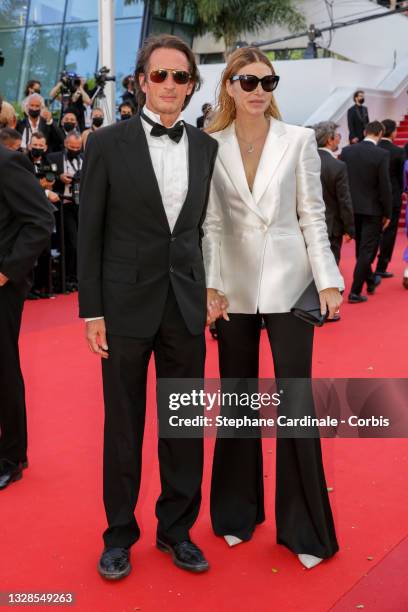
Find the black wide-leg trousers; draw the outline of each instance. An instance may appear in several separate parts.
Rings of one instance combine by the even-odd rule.
[[[319,438],[288,438],[278,437],[276,449],[276,487],[275,510],[277,533],[277,542],[286,546],[295,553],[307,553],[322,558],[328,558],[337,552],[338,546],[325,478]],[[260,438],[225,438],[217,437],[213,466],[211,494],[211,515],[214,532],[218,535],[234,535],[243,540],[250,539],[257,524],[264,520],[263,472],[262,465],[262,443]],[[272,351],[276,378],[310,378],[311,374],[314,327],[288,313],[263,315]],[[261,315],[229,314],[230,321],[218,320],[217,325],[218,333],[220,377],[225,378],[257,378],[258,374]],[[299,414],[302,410],[295,407],[294,413]]]
[[[204,378],[205,339],[203,334],[193,336],[186,327],[173,292],[170,286],[162,320],[158,332],[152,337],[144,338],[122,337],[108,334],[109,359],[102,361],[105,414],[104,443],[104,501],[108,525],[104,535],[105,545],[111,547],[129,547],[139,539],[140,530],[134,515],[140,487],[142,467],[142,446],[145,421],[147,369],[152,352],[155,358],[157,378]],[[197,518],[201,501],[201,488],[203,465],[203,438],[185,438],[181,439],[159,438],[158,449],[161,483],[161,492],[156,505],[156,514],[158,521],[157,536],[171,544],[189,539],[189,531]]]
[[[4,459],[16,464],[27,461],[27,428],[24,379],[21,372],[18,342],[25,296],[28,288],[26,284],[20,286],[8,281],[0,290],[0,462]]]

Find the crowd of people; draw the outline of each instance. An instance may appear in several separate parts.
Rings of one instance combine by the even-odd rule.
[[[51,100],[60,100],[60,110],[57,118],[51,113],[41,92],[41,82],[34,79],[28,81],[25,90],[25,96],[22,102],[23,116],[18,119],[13,107],[3,99],[0,115],[0,143],[9,149],[22,152],[31,161],[36,176],[48,199],[54,207],[55,225],[51,240],[38,260],[34,273],[34,283],[26,299],[32,300],[53,298],[55,294],[76,291],[78,286],[77,263],[78,207],[83,157],[89,135],[105,125],[105,113],[103,107],[94,103],[95,89],[89,89],[83,79],[71,77],[72,89],[65,82],[66,77],[62,77],[49,94]],[[123,81],[122,103],[118,107],[118,120],[129,120],[137,111],[133,75],[128,75]]]

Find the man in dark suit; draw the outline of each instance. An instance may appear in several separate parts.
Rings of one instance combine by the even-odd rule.
[[[389,153],[376,146],[383,135],[384,128],[380,122],[375,121],[368,124],[366,128],[366,136],[363,142],[343,148],[340,158],[347,164],[350,187],[355,219],[356,239],[356,263],[351,290],[349,296],[349,303],[359,303],[367,301],[367,297],[360,294],[365,282],[369,293],[375,293],[375,280],[371,269],[378,247],[381,230],[386,228],[390,222],[392,206],[392,200],[391,185],[389,177]]]
[[[31,162],[20,152],[14,152],[0,145],[0,339],[0,386],[1,392],[0,417],[0,490],[22,477],[22,469],[27,466],[27,433],[24,383],[20,366],[18,342],[24,299],[31,285],[29,277],[36,260],[46,245],[53,227],[53,219],[51,207],[42,189],[34,176]]]
[[[364,96],[364,91],[358,90],[353,94],[354,105],[348,109],[347,117],[349,133],[349,140],[350,144],[355,144],[362,141],[364,139],[365,129],[369,121],[368,109],[364,104],[365,99]]]
[[[386,270],[391,261],[396,239],[398,228],[398,224],[401,212],[403,187],[403,175],[405,159],[405,153],[403,148],[396,146],[393,142],[397,132],[397,127],[396,122],[390,119],[385,119],[382,123],[384,127],[384,134],[378,146],[389,152],[389,171],[392,189],[392,210],[391,221],[389,225],[383,232],[381,237],[380,246],[375,274],[383,278],[392,278],[394,275]]]
[[[62,146],[59,131],[53,120],[51,113],[45,106],[43,97],[38,94],[34,93],[27,98],[25,102],[25,109],[26,114],[24,118],[18,121],[16,129],[22,134],[22,148],[27,150],[33,133],[40,132],[45,136],[49,152],[61,150]]]
[[[60,196],[63,218],[63,250],[66,278],[66,290],[71,291],[76,290],[78,285],[77,270],[78,213],[78,203],[75,193],[78,186],[83,162],[82,155],[82,138],[78,131],[70,131],[66,137],[64,151],[48,155],[49,161],[57,166],[57,179],[53,188]],[[61,238],[62,226],[60,217],[61,209],[56,213],[58,242],[61,246]]]
[[[338,150],[341,136],[337,130],[338,126],[333,122],[322,122],[314,126],[321,164],[321,178],[323,193],[323,197],[326,207],[326,220],[331,248],[338,265],[340,260],[343,235],[347,242],[355,237],[354,216],[349,186],[346,164],[336,158],[335,154]]]
[[[110,579],[122,578],[130,572],[129,551],[140,535],[134,512],[140,486],[142,445],[145,416],[147,367],[154,352],[157,378],[203,378],[205,356],[206,288],[201,249],[202,224],[204,219],[217,145],[209,136],[180,120],[180,112],[187,105],[200,80],[193,53],[183,40],[163,34],[147,40],[139,53],[136,71],[136,85],[141,114],[127,121],[101,129],[90,136],[86,150],[81,194],[79,248],[79,288],[80,316],[87,319],[87,339],[91,350],[102,358],[105,411],[104,466],[104,498],[108,527],[104,534],[105,547],[98,566],[101,576]],[[170,554],[178,567],[197,573],[208,569],[208,563],[200,550],[190,539],[189,532],[199,513],[203,459],[203,440],[198,438],[160,438],[158,447],[162,490],[156,506],[158,522],[157,548]]]

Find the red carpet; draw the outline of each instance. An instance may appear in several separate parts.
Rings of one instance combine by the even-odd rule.
[[[303,570],[296,557],[283,547],[275,544],[274,507],[274,440],[264,441],[267,522],[258,529],[252,541],[231,550],[210,531],[208,498],[212,443],[208,440],[202,511],[192,534],[211,562],[211,570],[207,575],[192,576],[174,567],[168,558],[154,548],[155,530],[154,505],[159,489],[154,418],[152,371],[150,377],[148,414],[144,450],[143,484],[137,513],[142,529],[141,541],[132,549],[132,575],[118,585],[102,582],[95,569],[102,545],[101,533],[105,525],[101,487],[103,417],[99,364],[84,344],[82,323],[77,319],[76,296],[59,296],[56,300],[27,303],[21,342],[29,412],[30,466],[23,479],[0,494],[0,591],[73,592],[77,595],[74,609],[83,612],[108,612],[209,610],[288,611],[317,612],[354,610],[360,603],[368,611],[408,611],[407,592],[396,588],[406,578],[408,522],[408,453],[406,440],[323,440],[327,482],[335,490],[330,494],[341,550],[333,559],[310,571]],[[336,377],[406,377],[408,337],[407,314],[408,292],[402,288],[402,252],[407,240],[400,234],[392,268],[396,278],[384,281],[366,305],[343,305],[341,322],[327,326],[316,333],[314,375]],[[217,376],[216,343],[208,339],[207,375]],[[348,285],[354,260],[352,245],[345,246],[342,266]],[[270,352],[263,336],[262,353],[262,376],[272,376]]]

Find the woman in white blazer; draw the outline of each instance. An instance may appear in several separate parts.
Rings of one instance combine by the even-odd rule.
[[[203,250],[207,281],[209,320],[217,320],[220,374],[222,378],[258,378],[259,346],[262,317],[266,325],[277,378],[310,378],[314,327],[291,314],[291,308],[313,279],[319,292],[322,312],[328,311],[332,319],[341,304],[344,283],[331,252],[326,226],[320,179],[320,161],[312,129],[282,123],[272,92],[279,81],[268,58],[256,48],[242,48],[231,55],[222,78],[217,112],[208,130],[219,144],[204,229]],[[277,438],[276,504],[277,542],[290,548],[307,568],[335,554],[338,548],[323,468],[319,438]],[[230,545],[250,539],[257,524],[264,521],[262,451],[261,439],[218,437],[215,448],[211,494],[211,516],[215,534],[224,536]]]

